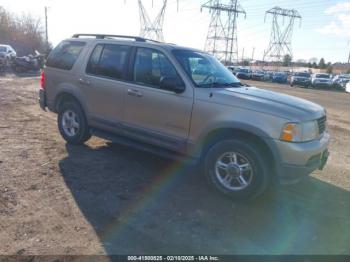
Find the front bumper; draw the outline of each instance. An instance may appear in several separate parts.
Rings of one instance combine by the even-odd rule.
[[[292,83],[293,84],[295,85],[308,86],[311,84],[311,81],[307,81],[306,79],[306,81],[302,80],[293,80]]]
[[[328,88],[332,86],[332,83],[330,82],[316,82],[315,84],[315,81],[312,85],[316,87],[328,87]]]
[[[305,176],[310,174],[314,171],[318,169],[322,170],[326,164],[328,159],[329,153],[328,148],[330,140],[329,133],[325,132],[320,139],[314,141],[302,143],[291,143],[280,141],[276,141],[282,163],[278,169],[278,174],[281,184],[288,184],[296,182]]]

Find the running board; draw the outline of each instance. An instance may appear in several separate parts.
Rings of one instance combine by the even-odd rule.
[[[152,145],[132,139],[106,131],[100,129],[92,128],[90,131],[91,135],[119,144],[143,151],[151,153],[165,158],[183,162],[191,165],[195,165],[198,163],[198,159],[193,157],[187,156],[174,151],[169,150],[156,146]]]

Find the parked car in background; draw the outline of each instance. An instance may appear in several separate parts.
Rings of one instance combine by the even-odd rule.
[[[350,75],[335,75],[337,76],[333,77],[332,82],[333,87],[337,89],[344,90],[346,86],[346,85],[350,80]]]
[[[264,74],[264,81],[272,81],[273,73],[272,71],[265,71]]]
[[[237,74],[237,72],[242,68],[239,66],[230,66],[226,67],[235,75]]]
[[[278,83],[286,83],[287,81],[287,77],[288,77],[286,73],[284,72],[274,72],[272,76],[272,81]]]
[[[42,74],[39,101],[41,108],[47,108],[58,114],[58,128],[63,138],[70,144],[83,144],[93,135],[165,156],[185,159],[200,164],[207,181],[219,192],[234,199],[245,200],[259,196],[274,182],[294,183],[317,169],[323,169],[327,161],[330,137],[327,131],[327,118],[325,109],[317,104],[298,98],[254,87],[248,87],[241,82],[213,56],[202,51],[170,44],[155,42],[138,37],[101,35],[76,35],[72,38],[61,42],[50,54]]]
[[[251,79],[252,74],[250,69],[244,68],[240,68],[236,74],[237,77],[241,79]]]
[[[264,79],[265,74],[264,71],[258,70],[256,70],[252,72],[251,78],[254,80],[263,81]]]
[[[298,85],[306,87],[309,87],[311,84],[311,74],[306,72],[296,72],[291,76],[290,85],[291,86]]]
[[[350,82],[348,82],[345,86],[345,91],[349,93],[350,93]]]
[[[317,74],[313,74],[311,81],[311,86],[314,87],[320,87],[331,88],[332,84],[331,74],[321,73],[315,73]]]
[[[11,60],[15,58],[17,56],[16,52],[11,46],[7,45],[0,45],[0,69],[3,69],[9,65]]]

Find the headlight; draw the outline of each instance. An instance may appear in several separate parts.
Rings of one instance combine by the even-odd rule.
[[[281,136],[280,139],[284,141],[291,142],[304,142],[313,140],[317,138],[319,134],[318,126],[317,121],[309,121],[311,122],[300,123],[302,124],[296,123],[289,123],[285,124],[282,130]]]

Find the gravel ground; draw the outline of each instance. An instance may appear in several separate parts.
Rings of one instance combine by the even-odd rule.
[[[72,254],[240,254],[350,254],[350,94],[318,90],[310,90],[267,83],[249,82],[251,84],[305,98],[320,104],[327,108],[329,120],[328,126],[332,136],[330,159],[324,171],[317,171],[308,178],[293,186],[282,186],[251,203],[239,204],[222,197],[208,187],[197,170],[189,166],[95,138],[83,146],[68,146],[58,134],[55,114],[42,112],[37,103],[38,77],[0,76],[0,254],[34,254],[49,255]]]

